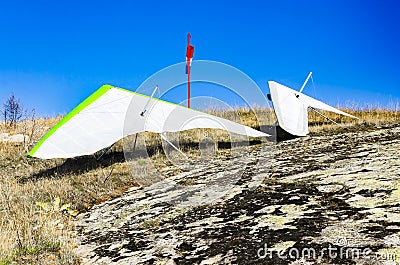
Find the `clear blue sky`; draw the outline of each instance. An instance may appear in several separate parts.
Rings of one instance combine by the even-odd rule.
[[[0,97],[1,103],[12,92],[23,101],[26,108],[35,108],[40,115],[50,116],[67,112],[103,84],[107,83],[134,90],[153,73],[169,65],[185,61],[186,35],[190,30],[195,48],[195,59],[220,61],[240,69],[256,81],[266,93],[268,80],[278,81],[298,89],[309,71],[314,71],[315,92],[309,87],[304,91],[334,105],[355,102],[361,106],[368,103],[386,105],[392,101],[400,101],[400,1],[337,1],[185,1],[16,1],[0,1]]]

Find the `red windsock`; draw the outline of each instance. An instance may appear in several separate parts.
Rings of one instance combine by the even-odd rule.
[[[190,40],[191,36],[189,32],[187,36],[188,43],[186,53],[186,74],[190,73],[189,72],[189,69],[191,65],[192,60],[194,53],[194,46],[190,45]]]

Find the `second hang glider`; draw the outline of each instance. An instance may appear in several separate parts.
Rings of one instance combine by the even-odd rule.
[[[45,159],[58,158],[68,158],[85,155],[89,155],[113,144],[126,136],[142,132],[153,132],[161,134],[167,132],[174,132],[198,128],[210,128],[221,129],[238,134],[256,137],[268,137],[269,135],[240,124],[205,113],[127,90],[109,85],[104,85],[96,91],[69,113],[42,138],[30,152],[27,156]]]
[[[306,136],[308,133],[308,110],[312,109],[326,118],[323,114],[320,113],[316,110],[323,110],[333,112],[342,115],[357,119],[357,117],[344,112],[306,95],[301,92],[312,74],[311,71],[299,92],[288,87],[273,81],[268,82],[270,90],[271,99],[273,104],[275,113],[278,121],[279,127],[292,136]]]

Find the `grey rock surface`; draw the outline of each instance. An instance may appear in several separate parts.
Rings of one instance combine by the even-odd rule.
[[[84,264],[395,264],[400,262],[400,125],[389,128],[332,135],[300,138],[268,147],[253,146],[247,156],[228,159],[215,160],[203,166],[199,165],[192,169],[145,188],[131,189],[119,198],[102,203],[79,217],[78,228],[80,243],[77,252],[82,258]],[[223,184],[231,176],[237,176],[239,171],[240,177],[232,186]],[[217,191],[220,195],[210,200],[210,196]]]

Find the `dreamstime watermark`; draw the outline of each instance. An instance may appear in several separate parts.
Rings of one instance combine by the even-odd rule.
[[[238,101],[241,108],[246,107],[258,126],[273,119],[270,111],[260,112],[260,108],[268,109],[272,107],[261,89],[248,75],[236,68],[223,63],[212,61],[193,61],[191,74],[192,90],[196,96],[191,98],[191,109],[200,111],[189,111],[184,107],[187,105],[186,98],[178,96],[186,93],[187,77],[184,72],[186,64],[182,63],[169,66],[155,73],[142,83],[135,92],[146,95],[153,95],[150,99],[146,97],[133,97],[125,117],[123,146],[125,159],[134,180],[143,186],[149,186],[157,183],[162,197],[168,191],[167,204],[173,204],[196,205],[210,203],[222,197],[232,190],[250,166],[255,167],[259,164],[266,168],[270,167],[270,157],[275,131],[267,132],[272,139],[260,138],[263,156],[254,160],[250,154],[250,140],[244,127],[238,127],[228,122],[222,121],[217,115],[234,122],[243,124],[245,120],[238,113]],[[199,177],[174,179],[164,173],[174,171],[178,172],[196,170],[199,166],[210,169]],[[263,180],[262,175],[255,175],[249,182],[249,187],[257,187]],[[213,164],[214,158],[218,157],[219,146],[222,142],[221,148],[225,156],[222,163]],[[132,134],[138,131],[153,131],[163,132],[158,135],[140,134]],[[179,104],[170,104],[158,99],[171,98],[180,100]],[[199,150],[198,155],[191,155],[186,152],[190,148]],[[153,158],[160,154],[165,155],[167,161],[161,161]],[[206,128],[221,128],[225,133],[217,130],[212,131]],[[187,130],[198,128],[193,134],[188,134]],[[202,111],[211,111],[213,115],[208,115]],[[154,146],[161,141],[161,146]]]
[[[260,259],[271,259],[278,258],[284,260],[316,260],[320,261],[324,259],[333,259],[331,260],[340,259],[344,260],[351,259],[351,260],[358,259],[371,259],[383,261],[391,261],[395,262],[397,259],[397,253],[388,251],[380,252],[375,252],[371,249],[367,247],[363,248],[349,246],[346,238],[339,238],[336,244],[329,244],[328,246],[320,248],[308,247],[301,248],[291,247],[284,249],[276,250],[274,247],[270,248],[266,242],[265,244],[257,250],[257,257]]]

